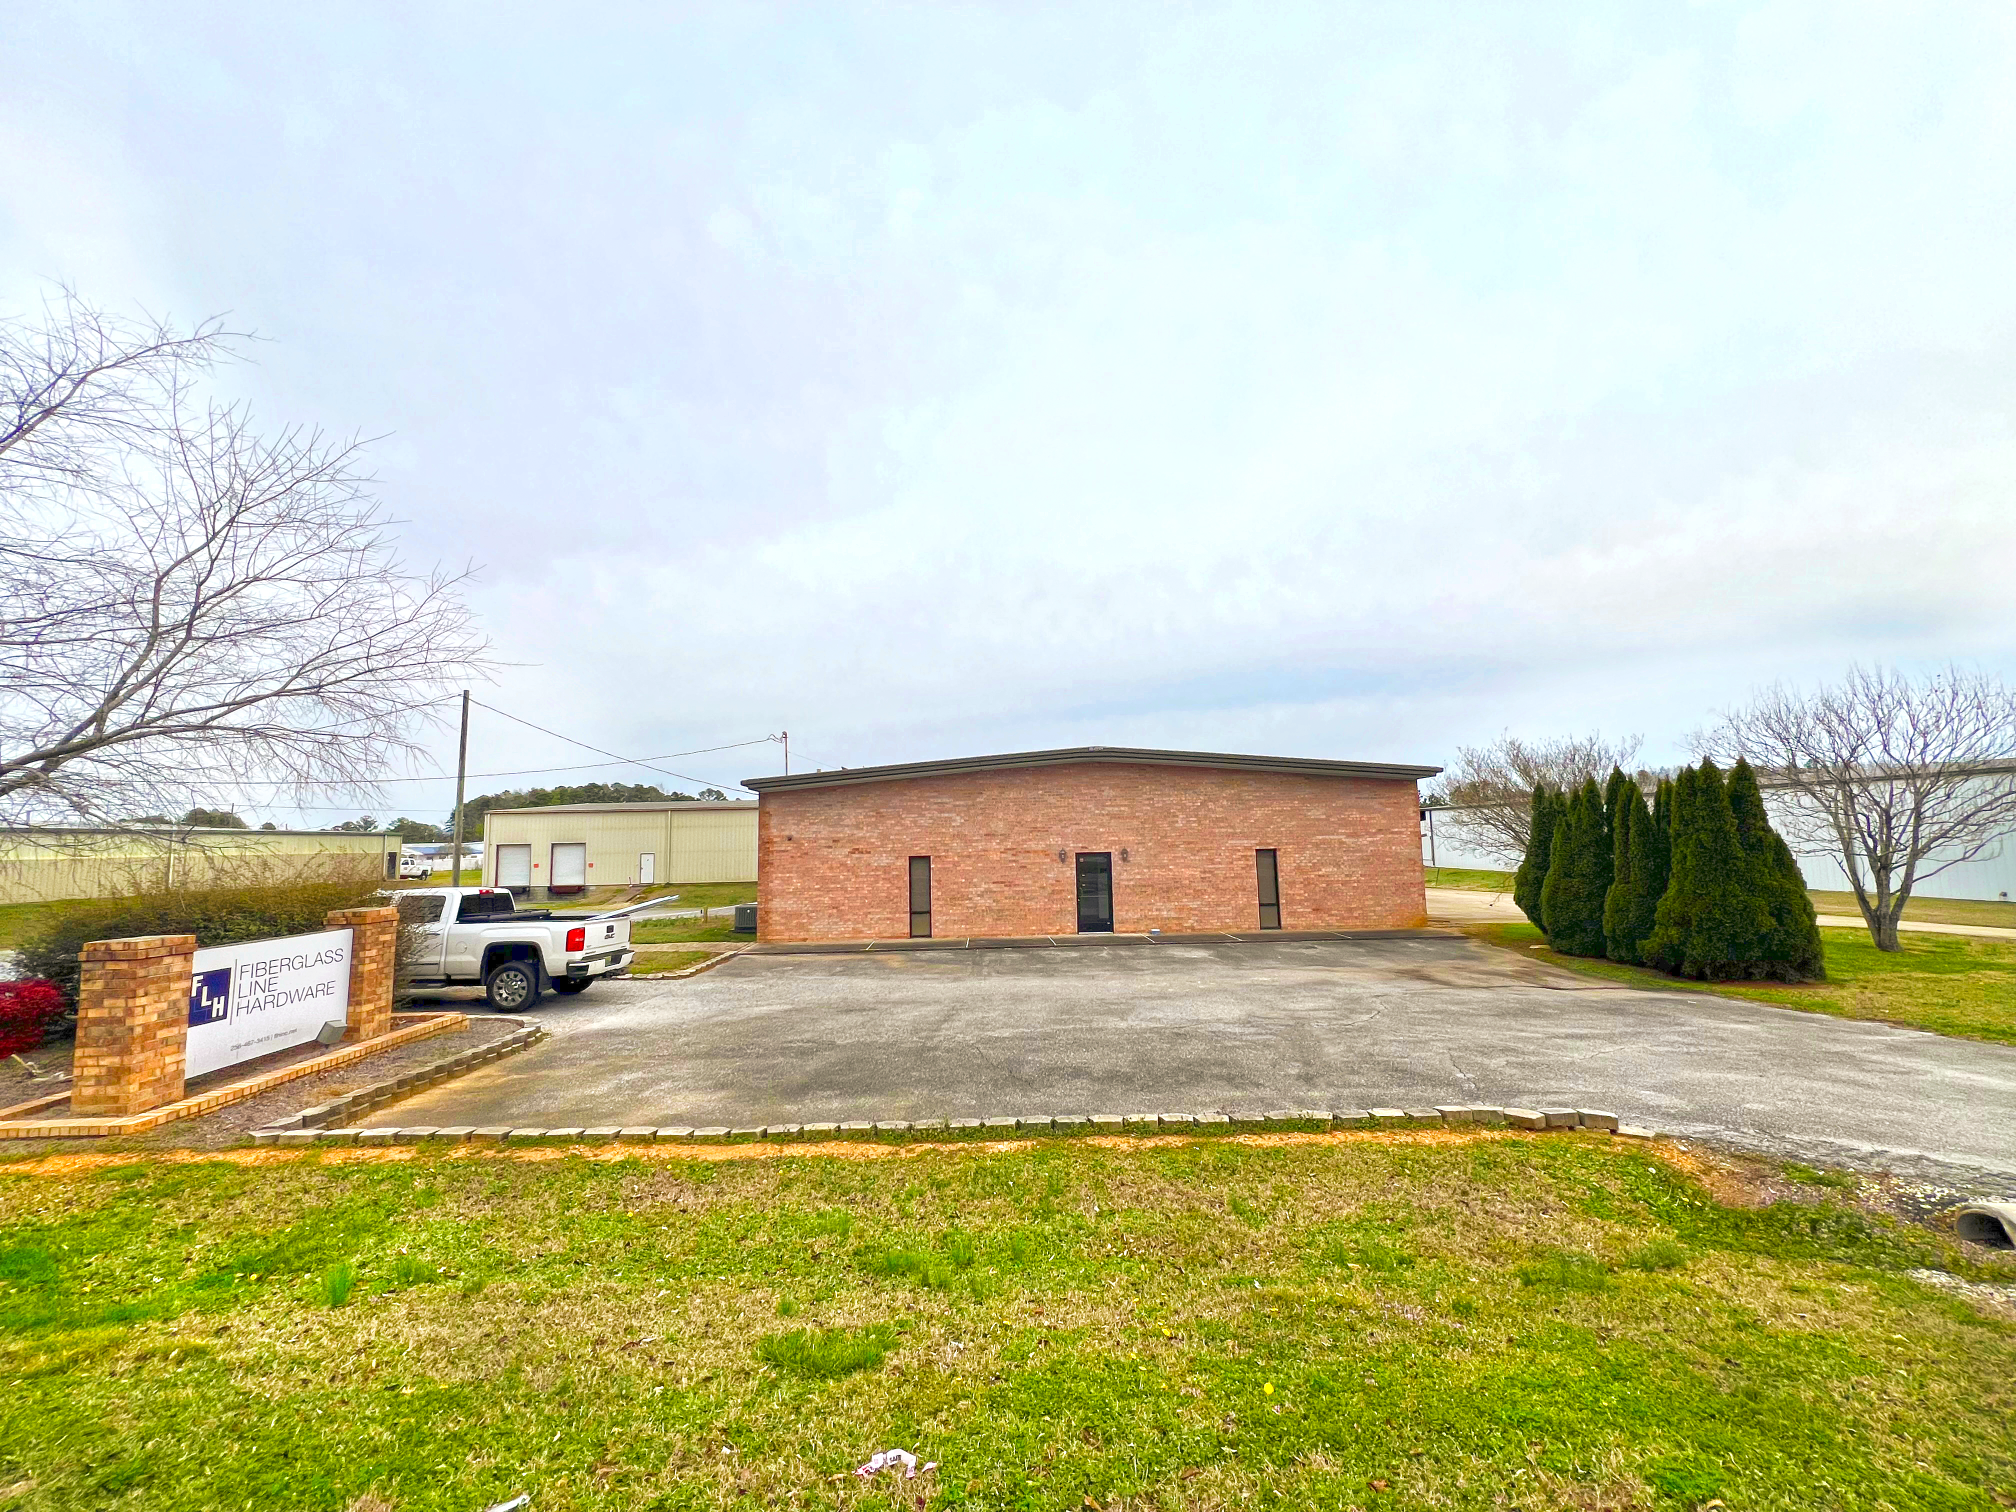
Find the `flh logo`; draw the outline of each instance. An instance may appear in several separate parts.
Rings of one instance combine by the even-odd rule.
[[[224,1021],[229,1015],[232,968],[227,966],[196,974],[193,979],[188,1018],[189,1027],[197,1027]]]

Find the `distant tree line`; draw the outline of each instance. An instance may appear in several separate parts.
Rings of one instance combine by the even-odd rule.
[[[1591,778],[1570,793],[1535,786],[1530,804],[1530,842],[1514,879],[1514,900],[1559,952],[1647,966],[1692,979],[1809,981],[1824,978],[1823,950],[1815,912],[1794,856],[1769,821],[1754,771],[1740,757],[1727,777],[1706,759],[1657,784],[1649,806],[1640,783],[1615,768],[1602,788]]]
[[[485,814],[492,810],[588,803],[637,803],[690,801],[726,801],[726,793],[715,787],[702,788],[697,795],[648,785],[591,783],[578,785],[506,791],[469,799],[464,806],[468,821],[464,840],[482,839]],[[453,810],[443,826],[405,817],[384,824],[368,814],[329,826],[333,831],[348,833],[394,833],[407,844],[449,843],[453,838]],[[246,820],[227,810],[192,808],[179,820],[160,814],[146,815],[128,822],[137,825],[247,829]],[[272,832],[277,827],[269,822],[260,828]]]
[[[728,795],[717,787],[702,788],[697,795],[675,790],[669,792],[655,786],[597,782],[577,785],[504,791],[467,800],[464,805],[465,839],[481,838],[486,814],[493,809],[529,808],[573,804],[600,803],[639,803],[692,801],[724,801]],[[451,808],[442,838],[452,835],[454,814]]]

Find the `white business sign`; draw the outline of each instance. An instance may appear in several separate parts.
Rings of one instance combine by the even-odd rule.
[[[185,1075],[191,1078],[314,1040],[328,1022],[347,1020],[352,931],[347,929],[200,949],[195,952],[186,1044]]]

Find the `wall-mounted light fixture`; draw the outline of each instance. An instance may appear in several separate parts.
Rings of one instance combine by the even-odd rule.
[[[1120,853],[1120,859],[1126,863],[1130,859],[1128,850],[1123,847]]]
[[[1060,863],[1066,862],[1067,858],[1067,851],[1060,848],[1057,852],[1057,858]]]

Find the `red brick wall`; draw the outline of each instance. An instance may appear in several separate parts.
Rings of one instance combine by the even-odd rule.
[[[144,1112],[182,1098],[185,1090],[186,1040],[195,936],[177,935],[88,942],[82,947],[71,1109],[78,1116],[124,1116]]]
[[[1079,851],[1112,853],[1115,930],[1182,932],[1258,929],[1256,848],[1278,850],[1283,928],[1288,930],[1414,927],[1426,922],[1416,786],[1410,781],[1296,776],[1230,770],[1088,763],[765,793],[759,811],[759,938],[765,941],[894,938],[908,935],[908,857],[932,857],[933,934],[940,937],[1045,935],[1076,932],[1075,856]]]

